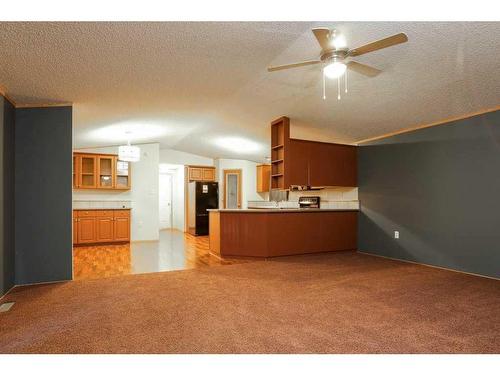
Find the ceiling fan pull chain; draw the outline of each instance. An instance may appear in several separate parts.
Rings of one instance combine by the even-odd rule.
[[[337,80],[337,90],[338,94],[337,99],[340,100],[341,98],[340,90],[341,91],[340,85],[340,81],[341,77],[338,77]]]
[[[345,76],[345,93],[349,92],[348,91],[348,72],[346,69]]]
[[[323,72],[323,100],[326,100],[326,84],[325,75]]]

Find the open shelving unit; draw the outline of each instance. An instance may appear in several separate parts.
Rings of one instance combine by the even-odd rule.
[[[285,181],[284,177],[286,155],[290,132],[289,127],[290,122],[288,117],[281,117],[271,122],[271,189],[277,190],[281,190],[285,189]]]

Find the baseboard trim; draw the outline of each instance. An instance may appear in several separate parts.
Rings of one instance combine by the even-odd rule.
[[[17,285],[12,286],[10,289],[8,289],[4,294],[0,296],[0,300],[1,300],[9,294]]]
[[[473,273],[454,269],[439,266],[423,263],[397,258],[371,253],[360,251],[356,251],[361,254],[373,256],[387,259],[394,260],[417,265],[434,268],[442,270],[474,276],[479,277],[500,281],[500,278]]]

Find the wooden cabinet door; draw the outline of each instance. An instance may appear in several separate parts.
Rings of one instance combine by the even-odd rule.
[[[79,187],[79,179],[80,175],[79,174],[79,170],[80,156],[78,155],[73,155],[73,189],[75,189]]]
[[[83,154],[79,156],[78,170],[79,174],[79,188],[88,188],[95,189],[97,186],[97,181],[96,177],[97,171],[97,156],[89,154]]]
[[[298,185],[305,186],[309,185],[309,165],[310,143],[311,142],[299,140],[290,140],[288,156],[285,162],[284,170],[285,184],[284,189],[288,188],[292,185]]]
[[[202,169],[203,177],[203,181],[215,181],[215,169],[213,168],[204,168]]]
[[[256,188],[258,193],[267,192],[269,192],[270,188],[271,170],[271,166],[269,165],[258,165],[257,168],[257,184]]]
[[[78,244],[78,218],[74,217],[73,218],[73,244]]]
[[[189,167],[189,180],[192,181],[202,181],[203,177],[203,173],[202,168],[194,167]]]
[[[114,240],[117,241],[130,241],[130,217],[115,217],[114,220]]]
[[[103,155],[99,155],[97,158],[97,187],[104,189],[113,189],[115,186],[115,156],[112,155],[108,156]]]
[[[116,157],[114,157],[114,162],[115,168],[114,172],[115,174],[115,178],[114,187],[117,189],[130,189],[131,185],[131,164],[125,161],[121,161]]]
[[[323,143],[313,143],[310,152],[309,172],[310,174],[310,185],[313,186],[357,186],[357,149],[351,146]]]
[[[91,243],[96,242],[96,217],[79,217],[78,220],[78,244],[85,243]]]
[[[110,242],[114,240],[114,217],[105,216],[103,217],[96,217],[96,242]]]

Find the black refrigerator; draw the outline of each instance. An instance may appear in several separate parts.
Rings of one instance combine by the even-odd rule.
[[[208,209],[217,209],[219,200],[218,195],[218,182],[206,182],[196,181],[188,183],[188,200],[187,198],[188,206],[187,212],[188,216],[188,232],[194,235],[208,235],[209,231],[209,214]]]

